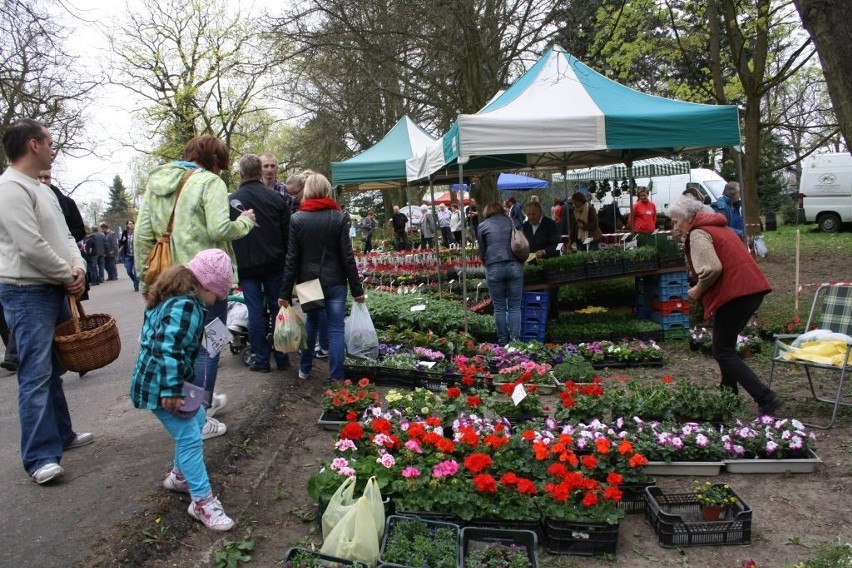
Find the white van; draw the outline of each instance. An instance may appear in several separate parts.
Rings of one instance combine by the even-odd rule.
[[[704,197],[705,203],[710,204],[716,201],[722,194],[726,181],[713,170],[699,169],[690,169],[690,174],[683,174],[668,176],[659,176],[651,178],[636,178],[636,185],[650,188],[650,200],[655,203],[658,213],[668,214],[668,209],[682,194],[687,187],[695,187]],[[618,199],[619,208],[626,216],[630,211],[630,195],[622,194]],[[612,198],[606,197],[602,203],[608,203]],[[637,201],[634,196],[633,202]]]
[[[802,170],[799,189],[805,222],[816,222],[823,232],[835,232],[840,229],[841,223],[852,222],[852,156],[848,153],[829,153],[809,156],[802,161]]]

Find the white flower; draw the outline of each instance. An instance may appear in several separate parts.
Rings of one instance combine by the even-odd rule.
[[[703,434],[698,434],[695,439],[695,442],[698,447],[704,448],[708,446],[710,442],[708,438]]]
[[[767,455],[771,455],[773,453],[777,450],[779,446],[775,442],[771,441],[768,441],[765,446],[765,451]]]

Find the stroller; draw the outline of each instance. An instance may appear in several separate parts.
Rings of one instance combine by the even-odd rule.
[[[254,361],[254,353],[249,342],[248,329],[248,311],[243,295],[228,295],[227,326],[232,335],[232,340],[230,344],[230,350],[232,354],[239,355],[243,365],[250,366]],[[273,338],[274,320],[267,308],[264,313],[266,320],[266,339],[269,345],[273,346]]]

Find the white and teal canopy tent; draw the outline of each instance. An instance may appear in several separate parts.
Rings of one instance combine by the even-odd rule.
[[[344,190],[355,191],[363,191],[399,188],[406,185],[406,160],[427,148],[435,139],[407,116],[403,116],[397,123],[377,144],[348,160],[331,163],[332,185],[342,186]]]
[[[656,156],[668,156],[689,150],[739,145],[740,137],[737,109],[733,106],[707,105],[671,100],[641,93],[610,80],[589,68],[558,46],[553,46],[508,89],[475,114],[462,114],[442,137],[407,161],[407,178],[411,181],[439,173],[447,175],[462,168],[468,171],[502,169],[529,169],[590,167],[622,162],[631,165],[634,160]]]
[[[686,161],[676,161],[661,157],[638,160],[632,164],[632,176],[626,164],[617,164],[570,170],[566,173],[565,178],[570,181],[590,181],[619,180],[630,177],[637,178],[649,178],[675,175],[690,174],[690,163]]]

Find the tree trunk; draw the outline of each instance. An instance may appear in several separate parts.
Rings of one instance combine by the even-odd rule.
[[[748,225],[760,223],[759,210],[759,199],[757,189],[757,184],[761,143],[761,129],[760,104],[759,100],[751,100],[758,97],[747,95],[744,119],[745,154],[743,158],[743,186],[741,189],[744,208],[743,213],[745,234],[752,234],[758,232]]]
[[[852,40],[852,3],[848,0],[794,0],[804,26],[808,31],[817,49],[823,69],[832,103],[839,122],[840,128],[848,148],[852,149]]]

